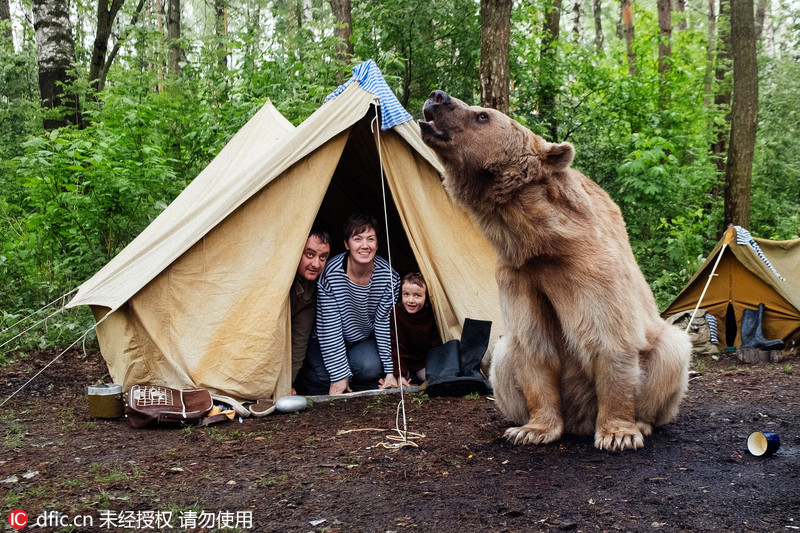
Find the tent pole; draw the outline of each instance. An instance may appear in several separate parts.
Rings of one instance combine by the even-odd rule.
[[[704,297],[721,259],[725,249],[727,246],[727,242],[723,243],[723,244],[710,274],[707,282],[703,290],[696,306],[693,311],[686,329],[685,331],[688,332]]]

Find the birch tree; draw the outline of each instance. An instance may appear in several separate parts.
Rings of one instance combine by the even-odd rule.
[[[180,42],[181,34],[181,4],[180,0],[167,0],[167,32],[168,54],[168,73],[175,77],[180,76],[181,72],[180,62],[181,58],[181,46]]]
[[[45,129],[51,130],[70,123],[78,125],[80,121],[80,113],[79,100],[71,87],[75,79],[74,67],[75,59],[75,49],[69,17],[68,0],[34,0],[32,6],[37,53],[40,99],[42,108],[54,110],[64,107],[64,114],[46,113],[43,122]]]

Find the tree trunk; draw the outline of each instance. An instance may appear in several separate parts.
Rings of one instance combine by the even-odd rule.
[[[657,0],[657,5],[659,29],[658,64],[658,71],[660,80],[659,95],[659,105],[661,109],[666,109],[669,104],[670,94],[668,76],[671,60],[671,40],[672,26],[671,21],[672,9],[671,0]]]
[[[227,34],[227,0],[215,0],[214,4],[215,8],[215,32],[217,40],[217,53],[218,57],[217,61],[218,65],[222,71],[227,71],[228,67],[228,58],[226,42]]]
[[[124,32],[117,40],[102,69],[98,82],[98,92],[102,91],[104,87],[108,72],[112,64],[127,36],[127,32]],[[145,0],[139,0],[139,1],[130,22],[130,27],[135,27],[138,22],[138,19],[144,7]]]
[[[680,20],[678,26],[678,31],[685,31],[687,27],[686,4],[686,0],[676,0],[675,7],[675,11],[680,14]]]
[[[733,224],[748,228],[750,220],[751,176],[756,137],[758,117],[758,69],[757,64],[753,0],[731,0],[731,25],[734,80],[730,142],[725,173],[725,224]]]
[[[350,0],[330,0],[332,10],[336,23],[334,35],[341,40],[336,47],[335,54],[337,60],[348,66],[354,54],[354,46],[352,42],[352,28],[351,7]],[[344,82],[344,73],[340,72],[337,75],[337,82],[340,84]]]
[[[540,77],[540,99],[540,116],[547,127],[549,140],[553,142],[558,142],[558,120],[556,110],[560,83],[556,76],[557,68],[557,51],[556,44],[558,40],[560,31],[560,17],[562,5],[562,0],[552,0],[551,6],[545,9],[544,24],[541,48],[541,68],[544,72]]]
[[[573,40],[578,45],[581,41],[582,37],[583,15],[583,0],[574,0],[572,14],[573,30],[572,28]]]
[[[6,44],[10,42],[10,46],[4,45],[3,50],[7,53],[13,52],[13,37],[11,21],[10,5],[9,0],[0,0],[0,30],[0,40],[4,40]]]
[[[621,0],[621,14],[623,29],[626,45],[629,73],[632,76],[636,76],[638,71],[637,66],[637,58],[635,53],[633,50],[633,44],[635,36],[634,31],[634,26],[632,16],[632,0]]]
[[[704,90],[705,94],[704,99],[704,105],[707,109],[711,104],[712,84],[714,69],[714,54],[716,27],[715,0],[708,0],[708,25],[706,51],[706,62],[705,83]]]
[[[172,76],[176,77],[180,76],[181,72],[180,62],[181,58],[181,46],[180,42],[181,34],[181,5],[180,0],[168,0],[167,15],[167,42],[169,47],[168,52],[168,73]]]
[[[481,105],[495,109],[507,114],[509,110],[509,47],[512,0],[481,0],[480,6],[481,18],[481,44],[480,71]]]
[[[67,0],[34,0],[32,6],[37,52],[40,98],[42,107],[48,109],[65,108],[65,114],[58,116],[46,115],[43,122],[44,128],[50,130],[72,123],[77,125],[80,121],[80,113],[79,100],[73,90],[64,94],[64,86],[70,87],[75,80],[73,65],[75,61],[75,50],[69,18],[68,4]]]
[[[159,53],[154,54],[157,58],[156,71],[157,84],[156,85],[156,93],[163,93],[163,84],[165,64],[160,56],[160,52],[163,48],[165,32],[164,29],[164,16],[165,14],[163,0],[154,0],[155,16],[158,38],[158,49]]]
[[[755,37],[756,41],[760,41],[762,37],[763,33],[764,24],[769,5],[769,0],[759,0],[756,6],[755,25]]]
[[[595,46],[598,52],[602,53],[604,50],[604,37],[602,29],[602,5],[601,0],[592,0],[593,12],[595,28]]]
[[[715,72],[716,89],[714,99],[714,103],[717,108],[726,111],[725,126],[719,128],[716,141],[712,146],[712,152],[718,170],[721,174],[725,172],[725,157],[730,130],[730,123],[731,119],[730,112],[731,93],[732,89],[729,76],[731,63],[731,0],[720,0],[719,13],[717,20],[717,48]]]
[[[112,0],[110,7],[107,0],[97,0],[97,24],[88,78],[90,90],[90,94],[100,92],[100,80],[105,64],[109,40],[114,22],[117,15],[126,0]]]

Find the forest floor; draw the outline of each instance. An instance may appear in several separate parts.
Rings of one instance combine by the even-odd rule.
[[[28,528],[38,531],[121,531],[157,529],[176,531],[352,532],[591,531],[790,531],[800,529],[800,372],[796,358],[783,363],[743,365],[734,355],[696,360],[689,393],[676,420],[654,432],[641,450],[616,453],[596,450],[589,438],[568,437],[546,446],[516,446],[501,438],[508,423],[487,397],[432,398],[419,394],[404,395],[408,430],[421,435],[412,446],[392,448],[399,393],[318,403],[297,414],[277,414],[200,428],[132,429],[125,419],[94,419],[89,416],[86,387],[108,375],[100,355],[68,352],[7,403],[0,413],[3,452],[0,456],[0,484],[5,530],[12,531],[7,517],[14,509],[27,512]],[[0,398],[4,399],[53,359],[55,351],[46,350],[28,356],[1,370]],[[781,447],[775,455],[757,458],[746,451],[747,436],[755,430],[773,430],[781,436]]]

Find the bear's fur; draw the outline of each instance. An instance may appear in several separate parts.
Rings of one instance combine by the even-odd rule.
[[[575,152],[571,143],[551,144],[498,111],[469,105],[438,90],[427,100],[420,125],[424,142],[437,153],[446,170],[442,183],[450,196],[472,213],[498,255],[496,272],[506,333],[496,344],[492,357],[490,377],[499,409],[518,426],[507,429],[506,438],[515,443],[545,444],[559,439],[563,432],[593,435],[596,448],[618,450],[641,448],[653,427],[672,421],[687,389],[691,345],[686,333],[660,319],[653,296],[633,256],[620,209],[598,185],[570,167]]]

